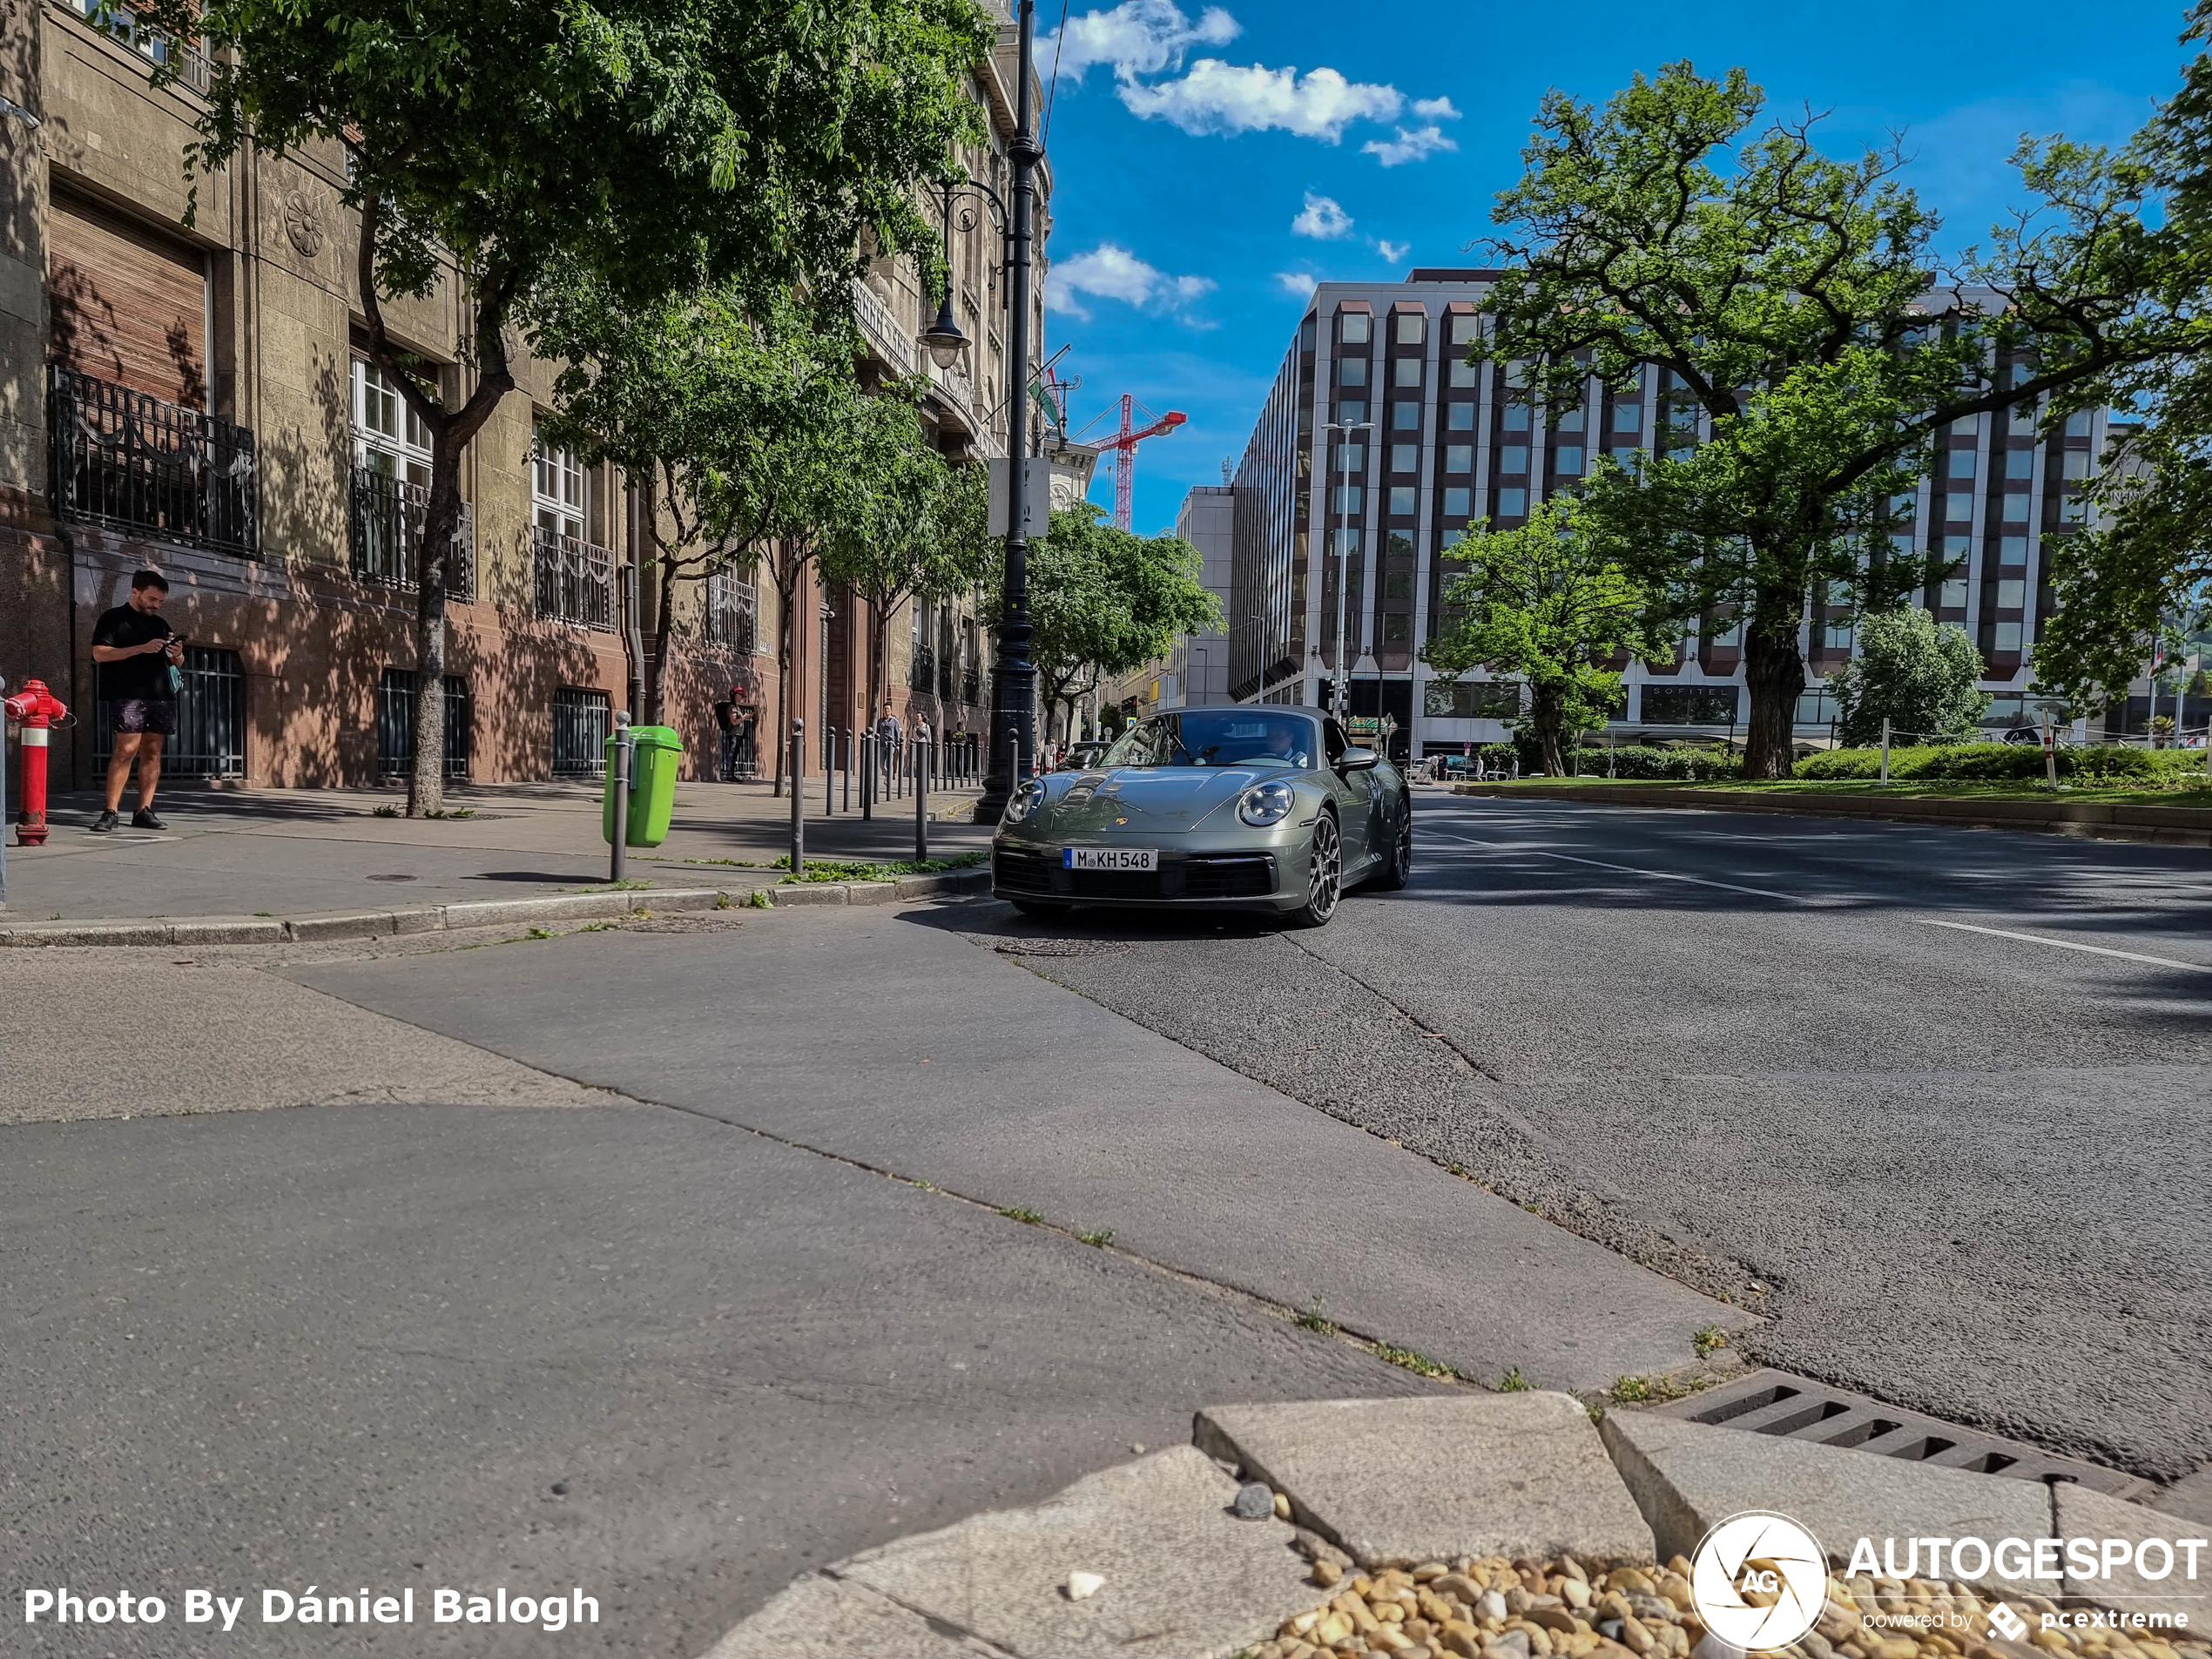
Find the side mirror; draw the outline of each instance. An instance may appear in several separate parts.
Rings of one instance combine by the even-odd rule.
[[[1379,763],[1380,756],[1372,749],[1352,748],[1345,751],[1337,763],[1338,770],[1345,773],[1373,770]]]

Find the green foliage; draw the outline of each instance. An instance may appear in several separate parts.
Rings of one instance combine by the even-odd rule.
[[[1587,745],[1582,751],[1582,776],[1611,776],[1623,779],[1659,779],[1703,782],[1732,779],[1741,776],[1741,760],[1714,750],[1631,745],[1608,749],[1602,745]]]
[[[1878,741],[1884,718],[1889,718],[1892,733],[1939,741],[1957,740],[1974,733],[1990,699],[1978,686],[1986,668],[1979,650],[1962,627],[1937,624],[1930,612],[1916,608],[1881,612],[1864,617],[1858,629],[1859,655],[1830,675],[1827,685],[1840,707],[1838,736],[1848,745]]]
[[[1041,680],[1040,705],[1072,701],[1095,689],[1103,679],[1128,672],[1168,652],[1177,637],[1213,628],[1221,619],[1217,600],[1198,582],[1201,557],[1189,543],[1175,536],[1140,537],[1107,523],[1100,509],[1084,502],[1052,513],[1049,535],[1030,547],[1028,573],[1033,656]]]
[[[1892,746],[1889,773],[1892,782],[2039,780],[2047,775],[2040,744],[1968,743],[1946,745]],[[2056,756],[2059,776],[2089,782],[2108,782],[2205,772],[2202,751],[2156,751],[2117,745],[2058,748]],[[1792,775],[1808,780],[1873,780],[1880,776],[1879,748],[1844,748],[1817,753],[1797,763]]]
[[[1999,288],[2006,303],[1984,315],[1928,307],[1937,222],[1893,177],[1903,158],[1895,150],[1838,162],[1813,146],[1811,119],[1759,125],[1764,97],[1740,69],[1710,80],[1683,62],[1641,78],[1599,109],[1554,92],[1542,105],[1521,182],[1499,197],[1494,251],[1507,271],[1488,302],[1495,327],[1468,356],[1524,363],[1531,390],[1553,408],[1580,406],[1591,373],[1624,389],[1647,364],[1665,371],[1656,457],[1633,476],[1604,460],[1586,485],[1592,512],[1672,617],[1741,617],[1751,698],[1747,772],[1783,776],[1790,762],[1791,713],[1805,678],[1797,641],[1811,595],[1842,590],[1858,607],[1884,610],[1937,573],[1897,540],[1894,501],[1926,469],[1932,436],[1950,421],[2052,391],[2063,395],[2188,344],[2188,333],[2141,301],[2153,269],[2137,210],[2148,176],[2142,166],[2058,140],[2017,157],[2039,211],[2002,227],[1962,276]],[[2013,350],[2032,353],[2034,368],[2000,385],[1995,364]]]
[[[1501,530],[1477,529],[1443,556],[1466,569],[1447,579],[1445,603],[1460,609],[1460,619],[1425,647],[1426,660],[1451,673],[1478,666],[1523,678],[1531,691],[1528,718],[1547,775],[1564,775],[1561,739],[1568,730],[1602,725],[1619,694],[1620,675],[1597,664],[1622,650],[1649,658],[1670,649],[1671,641],[1651,619],[1651,594],[1621,568],[1618,550],[1606,537],[1591,535],[1578,498],[1561,496],[1540,504],[1522,528]]]

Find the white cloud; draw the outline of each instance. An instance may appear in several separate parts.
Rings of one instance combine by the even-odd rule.
[[[1316,288],[1318,279],[1307,273],[1285,271],[1276,273],[1275,281],[1285,293],[1301,300],[1310,298]]]
[[[1389,85],[1349,82],[1339,71],[1324,66],[1301,77],[1293,67],[1273,70],[1259,65],[1232,65],[1217,59],[1200,58],[1179,78],[1153,84],[1124,81],[1118,92],[1126,106],[1141,118],[1162,118],[1192,135],[1278,129],[1333,144],[1340,142],[1345,126],[1355,120],[1393,121],[1405,107],[1404,96]]]
[[[1372,140],[1362,145],[1362,153],[1375,155],[1385,168],[1426,159],[1428,156],[1441,152],[1456,152],[1457,143],[1445,135],[1438,125],[1432,125],[1414,130],[1399,126],[1393,140]]]
[[[1416,100],[1411,105],[1412,112],[1416,118],[1431,122],[1446,119],[1459,119],[1462,116],[1447,96],[1434,98]]]
[[[1186,51],[1193,45],[1225,45],[1243,31],[1234,18],[1221,7],[1207,7],[1194,24],[1172,0],[1123,0],[1110,10],[1092,11],[1069,20],[1062,30],[1047,36],[1039,46],[1038,63],[1048,78],[1057,69],[1060,78],[1079,82],[1092,65],[1109,64],[1117,78],[1126,79],[1180,68]]]
[[[1216,287],[1212,280],[1195,275],[1170,275],[1157,268],[1110,241],[1091,251],[1053,262],[1047,275],[1047,299],[1057,309],[1085,320],[1091,315],[1078,296],[1109,299],[1142,309],[1178,313]]]
[[[1411,251],[1410,245],[1393,242],[1379,238],[1375,243],[1376,249],[1386,262],[1393,264],[1402,261]]]
[[[1354,220],[1334,199],[1309,191],[1305,193],[1303,208],[1294,219],[1291,227],[1293,234],[1317,239],[1337,239],[1347,236],[1352,229]]]

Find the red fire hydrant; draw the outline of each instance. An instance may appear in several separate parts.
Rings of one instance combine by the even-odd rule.
[[[67,716],[67,707],[52,695],[44,682],[35,678],[25,681],[18,692],[0,701],[7,718],[19,722],[22,759],[17,845],[25,846],[43,846],[47,840],[48,744],[51,724]]]

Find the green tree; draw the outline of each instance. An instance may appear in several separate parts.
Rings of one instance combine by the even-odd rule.
[[[2039,210],[1993,232],[1989,251],[1939,284],[1932,280],[1937,221],[1898,180],[1895,151],[1839,163],[1815,148],[1811,121],[1759,125],[1764,97],[1740,69],[1710,80],[1681,62],[1635,83],[1598,109],[1554,92],[1544,102],[1521,182],[1502,194],[1494,213],[1507,269],[1487,305],[1494,327],[1468,356],[1522,363],[1530,395],[1554,409],[1581,407],[1593,378],[1622,390],[1658,374],[1657,457],[1634,476],[1607,460],[1587,485],[1594,511],[1669,617],[1741,619],[1751,703],[1745,774],[1779,777],[1791,766],[1792,713],[1806,678],[1798,641],[1809,604],[1842,594],[1862,610],[1881,610],[1942,573],[1897,543],[1908,489],[1949,425],[2051,394],[2064,397],[2182,347],[2186,333],[2145,298],[2157,253],[2138,212],[2148,174],[2139,165],[2060,140],[2024,148],[2016,158]],[[1960,280],[1995,291],[1986,300],[1959,299]]]
[[[1195,548],[1176,536],[1141,537],[1105,523],[1102,510],[1087,502],[1052,513],[1049,534],[1031,548],[1029,592],[1033,654],[1040,681],[1040,706],[1049,713],[1055,705],[1064,711],[1064,728],[1072,734],[1075,707],[1107,678],[1129,672],[1170,651],[1176,637],[1219,625],[1217,599],[1197,581],[1202,561]]]
[[[506,330],[515,307],[556,257],[573,257],[634,296],[728,280],[760,296],[808,284],[825,306],[839,306],[865,243],[936,257],[911,187],[980,130],[961,82],[993,39],[988,17],[968,0],[708,0],[683,11],[648,0],[548,4],[529,0],[137,0],[139,21],[206,48],[215,75],[186,166],[213,175],[251,145],[277,153],[325,142],[345,149],[347,204],[359,212],[357,280],[368,351],[429,432],[433,467],[422,533],[417,630],[417,682],[435,688],[443,673],[446,560],[460,520],[462,455],[514,382]],[[444,369],[405,347],[388,330],[383,300],[436,289],[450,265],[464,316],[462,364]],[[434,809],[442,797],[442,703],[420,698],[409,814]],[[179,57],[156,79],[181,72]]]
[[[927,441],[906,390],[894,385],[872,400],[864,400],[858,412],[852,464],[855,483],[851,516],[838,525],[820,554],[825,584],[846,587],[871,605],[867,707],[873,712],[883,698],[887,632],[892,618],[908,602],[941,600],[981,585],[992,545],[988,535],[988,476],[980,466],[953,467]]]
[[[663,725],[679,592],[727,561],[731,552],[723,536],[711,534],[713,509],[729,479],[745,462],[745,436],[785,414],[793,376],[788,334],[796,323],[784,309],[769,314],[784,325],[786,339],[747,317],[737,296],[725,290],[655,296],[636,302],[574,264],[566,262],[521,308],[534,353],[564,364],[554,383],[556,410],[543,423],[547,440],[573,447],[588,464],[614,463],[639,493],[654,579],[651,662],[643,718]]]
[[[1906,608],[1865,616],[1858,626],[1858,656],[1829,676],[1828,687],[1839,706],[1838,738],[1849,746],[1879,741],[1885,718],[1902,740],[1932,741],[1957,740],[1973,735],[1991,698],[1977,684],[1985,671],[1982,658],[1966,631],[1953,624],[1939,624],[1925,609]]]
[[[1602,664],[1620,652],[1650,658],[1669,652],[1673,639],[1654,617],[1654,594],[1630,574],[1580,500],[1568,496],[1541,503],[1521,527],[1496,530],[1480,525],[1443,556],[1465,568],[1445,580],[1445,602],[1460,614],[1423,649],[1425,660],[1450,673],[1479,667],[1521,678],[1530,689],[1528,719],[1548,776],[1565,774],[1562,740],[1567,732],[1602,725],[1617,703],[1622,675]]]

